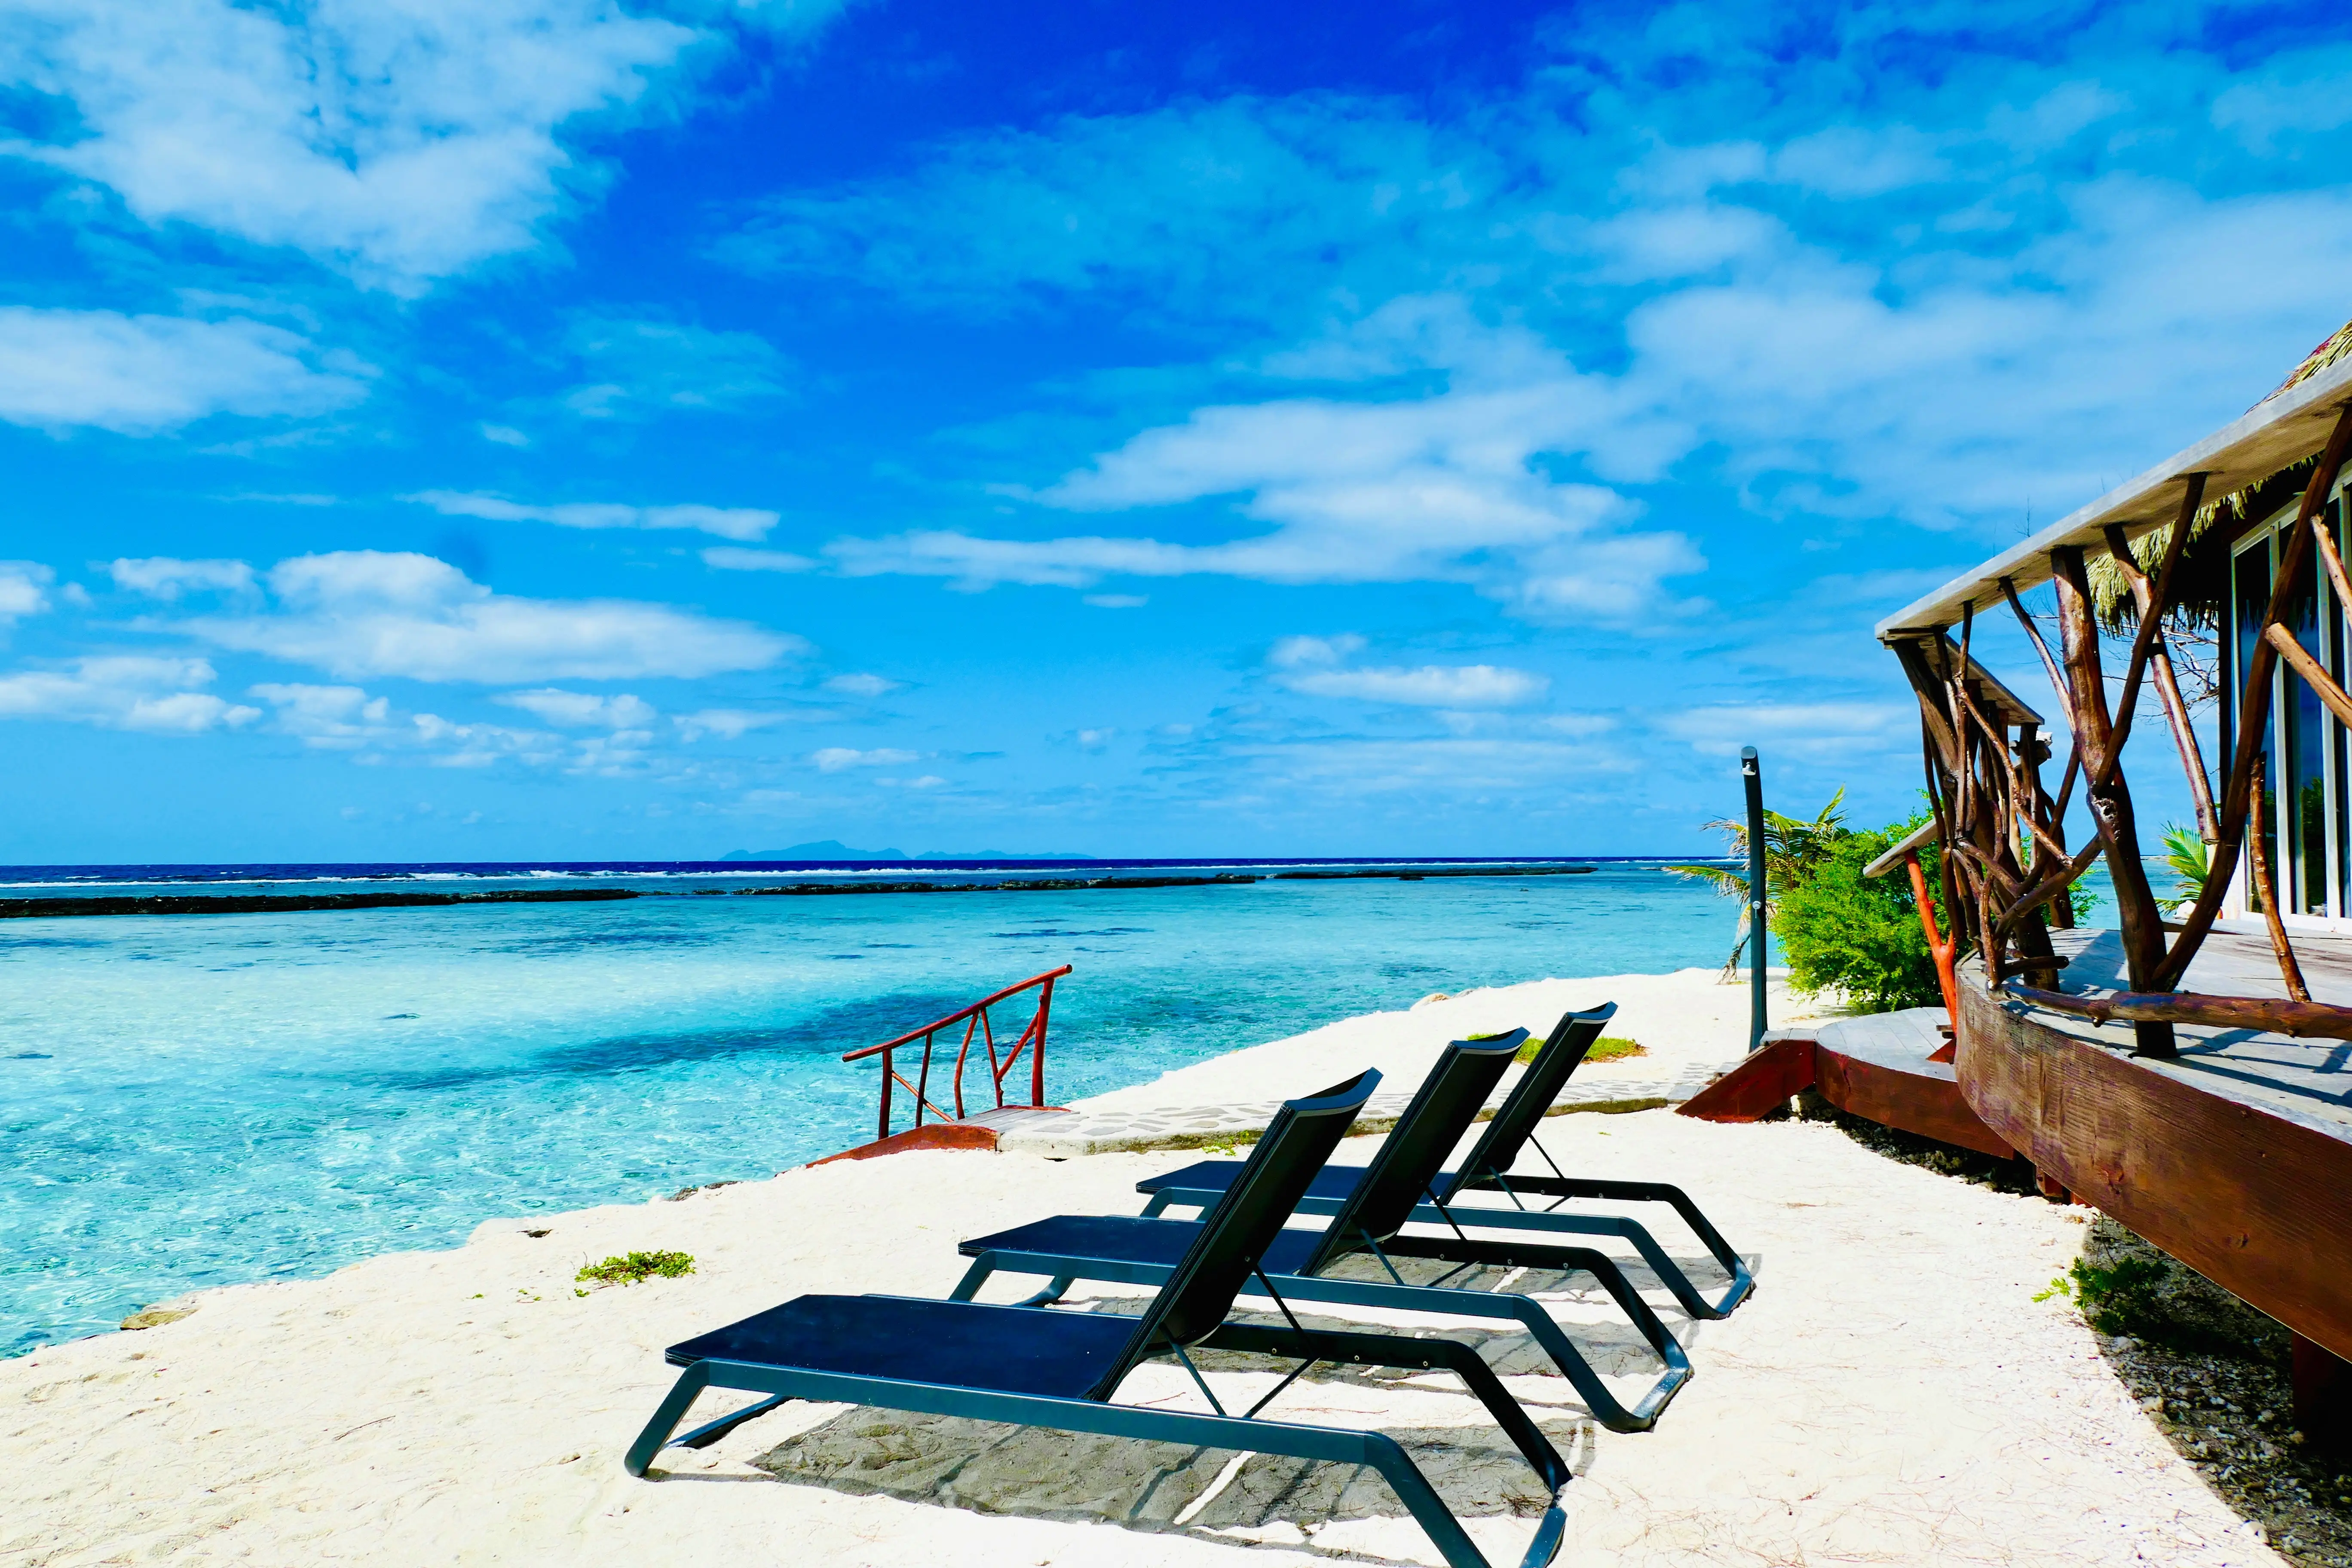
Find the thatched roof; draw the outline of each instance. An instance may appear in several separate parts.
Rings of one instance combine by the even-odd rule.
[[[2176,615],[2200,625],[2218,625],[2228,591],[2229,545],[2245,522],[2269,516],[2300,496],[2317,460],[2315,451],[2200,508],[2190,522],[2189,542],[2177,573],[2173,598]],[[2109,630],[2127,630],[2137,626],[2137,612],[2125,578],[2109,556],[2099,556],[2086,564],[2095,611]],[[2256,409],[2352,354],[2352,321],[2347,321],[2311,352],[2281,384],[2255,405]],[[2145,571],[2153,571],[2168,547],[2173,525],[2162,524],[2133,542],[2132,554]],[[2217,534],[2212,530],[2216,521],[2224,525]],[[2200,546],[2210,535],[2210,546]]]
[[[2352,322],[2347,322],[2305,358],[2281,385],[2239,419],[1880,623],[1876,633],[1884,642],[1956,624],[1969,604],[1983,611],[2000,605],[2003,578],[2021,593],[2049,581],[2051,551],[2070,544],[2092,554],[2093,587],[2103,618],[2116,626],[2132,623],[2132,607],[2121,574],[2106,558],[2105,529],[2122,527],[2141,561],[2159,559],[2191,474],[2205,473],[2210,499],[2197,512],[2174,595],[2182,614],[2206,621],[2219,616],[2227,583],[2227,543],[2242,520],[2268,515],[2298,493],[2345,401],[2352,395]]]

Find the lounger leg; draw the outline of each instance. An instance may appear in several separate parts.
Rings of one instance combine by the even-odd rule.
[[[1611,1258],[1594,1249],[1445,1238],[1438,1239],[1402,1237],[1391,1238],[1387,1250],[1398,1256],[1422,1257],[1446,1262],[1466,1262],[1591,1273],[1601,1284],[1668,1367],[1688,1369],[1688,1359],[1677,1342]]]
[[[1545,1484],[1556,1493],[1573,1478],[1566,1462],[1473,1347],[1455,1340],[1309,1330],[1227,1322],[1201,1342],[1208,1347],[1403,1370],[1440,1370],[1454,1373],[1486,1410]]]
[[[1695,1307],[1675,1289],[1676,1300],[1696,1316],[1715,1319],[1727,1316],[1754,1289],[1754,1279],[1745,1262],[1683,1189],[1669,1184],[1516,1175],[1508,1180],[1515,1192],[1559,1198],[1580,1197],[1619,1202],[1654,1202],[1669,1204],[1731,1279],[1721,1299],[1710,1302],[1693,1295],[1702,1305]],[[1483,1225],[1516,1228],[1589,1231],[1594,1217],[1488,1211],[1455,1206],[1450,1210],[1454,1222],[1473,1226]],[[1444,1214],[1434,1210],[1425,1215],[1417,1211],[1414,1218],[1444,1224]],[[1498,1190],[1491,1178],[1477,1184],[1475,1190]]]
[[[1675,1349],[1664,1375],[1630,1408],[1618,1399],[1542,1304],[1521,1295],[1284,1275],[1277,1287],[1287,1299],[1430,1312],[1436,1315],[1508,1321],[1521,1325],[1581,1397],[1596,1420],[1614,1432],[1649,1431],[1692,1372],[1670,1335],[1665,1342]]]
[[[1455,1341],[1294,1330],[1227,1322],[1202,1342],[1207,1346],[1350,1364],[1453,1371],[1483,1405],[1554,1496],[1521,1563],[1521,1568],[1542,1568],[1557,1554],[1566,1522],[1559,1494],[1573,1477],[1565,1461],[1473,1348]],[[1484,1563],[1483,1557],[1403,1448],[1383,1433],[1364,1433],[1364,1459],[1379,1471],[1454,1568]]]
[[[642,1478],[676,1427],[710,1380],[709,1367],[699,1363],[687,1367],[625,1457],[625,1468],[632,1477]]]
[[[1367,1433],[1365,1455],[1438,1549],[1451,1568],[1486,1568],[1486,1561],[1444,1503],[1401,1446],[1382,1433]],[[1522,1561],[1526,1564],[1549,1563],[1557,1548],[1559,1531],[1553,1531],[1549,1550],[1538,1556],[1538,1549],[1545,1545],[1545,1531],[1539,1528],[1538,1541]],[[1545,1522],[1558,1516],[1564,1530],[1564,1516],[1556,1498]]]
[[[723,1386],[763,1394],[1003,1422],[1022,1426],[1370,1466],[1383,1477],[1452,1568],[1489,1568],[1489,1564],[1404,1450],[1383,1434],[1077,1400],[1016,1394],[751,1363],[705,1361],[687,1369],[625,1461],[632,1474],[641,1476],[694,1399],[705,1386]],[[1368,1364],[1459,1370],[1556,1495],[1520,1567],[1543,1568],[1558,1550],[1565,1524],[1557,1492],[1570,1477],[1565,1464],[1470,1349],[1454,1342],[1410,1340],[1374,1335],[1312,1336],[1323,1349],[1299,1349],[1286,1331],[1275,1331],[1279,1345],[1260,1331],[1242,1330],[1249,1348]]]

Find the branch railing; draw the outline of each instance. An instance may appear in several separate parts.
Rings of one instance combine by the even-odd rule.
[[[1013,984],[945,1016],[887,1041],[844,1054],[845,1063],[881,1056],[878,1139],[891,1136],[894,1087],[903,1088],[914,1098],[914,1127],[922,1126],[926,1110],[940,1121],[963,1121],[967,1115],[962,1076],[976,1040],[985,1047],[995,1109],[1005,1107],[1004,1081],[1026,1051],[1030,1068],[1030,1106],[1045,1108],[1045,1050],[1055,983],[1073,971],[1067,964]],[[952,1068],[952,1115],[929,1097],[936,1041],[960,1024],[964,1026]],[[1002,1056],[991,1016],[991,1008],[1035,987],[1036,1005],[1029,1020]],[[919,1041],[922,1047],[920,1066],[911,1084],[897,1068],[895,1053]]]
[[[2270,596],[2252,634],[2236,708],[2235,744],[2218,791],[2210,780],[2166,647],[2163,621],[2173,605],[2175,578],[2209,476],[2184,473],[2181,502],[2160,563],[2152,574],[2141,569],[2119,527],[2104,538],[2131,595],[2137,623],[2116,703],[2111,710],[2083,545],[2061,545],[2049,553],[2061,647],[2054,654],[2008,578],[2000,586],[2051,680],[2073,742],[2057,796],[2043,790],[2039,769],[2054,755],[2039,725],[1971,657],[1975,604],[1963,606],[1958,646],[1942,630],[1889,637],[1921,706],[1925,772],[1952,937],[1969,939],[1992,989],[2057,1010],[2133,1023],[2138,1055],[2172,1057],[2174,1023],[2236,1023],[2352,1040],[2352,1009],[2310,1002],[2278,911],[2261,844],[2263,752],[2280,662],[2342,721],[2352,725],[2352,697],[2297,640],[2291,620],[2316,556],[2340,608],[2352,614],[2352,585],[2325,518],[2326,500],[2352,449],[2352,402],[2341,410],[2281,545]],[[2148,883],[2121,756],[2149,677],[2187,779],[2210,862],[2203,884],[2185,918],[2170,924]],[[2248,855],[2290,1001],[2284,1003],[2227,1002],[2179,990],[2210,929],[2243,853]],[[2100,858],[2108,863],[2130,991],[2095,1003],[2060,993],[2049,927],[2073,924],[2066,891]],[[2078,778],[2096,837],[2079,852],[2067,850],[2063,818]]]

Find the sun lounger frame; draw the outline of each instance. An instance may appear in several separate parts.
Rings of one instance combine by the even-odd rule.
[[[1294,1248],[1281,1268],[1264,1257],[1255,1279],[1262,1292],[1300,1300],[1516,1322],[1529,1333],[1604,1425],[1617,1431],[1647,1430],[1692,1373],[1686,1353],[1610,1257],[1594,1249],[1527,1241],[1412,1236],[1400,1228],[1417,1211],[1414,1194],[1428,1197],[1437,1168],[1510,1063],[1528,1033],[1520,1028],[1501,1036],[1450,1043],[1316,1244],[1302,1259]],[[995,1272],[1048,1276],[1053,1283],[1024,1304],[1043,1305],[1058,1300],[1079,1279],[1160,1287],[1173,1275],[1171,1263],[1148,1257],[1153,1244],[1167,1246],[1188,1222],[1150,1215],[1094,1221],[1061,1216],[962,1244],[973,1262],[951,1298],[968,1301]],[[1664,1365],[1664,1373],[1630,1405],[1617,1398],[1542,1303],[1527,1295],[1405,1283],[1391,1259],[1399,1257],[1436,1259],[1463,1267],[1482,1266],[1589,1272],[1600,1280]],[[1330,1278],[1327,1270],[1346,1258],[1375,1257],[1391,1277],[1387,1281]],[[1057,1229],[1066,1238],[1091,1223],[1096,1251],[1046,1246]],[[1122,1237],[1130,1242],[1124,1257],[1111,1251]]]
[[[1755,1288],[1751,1269],[1681,1187],[1667,1184],[1568,1177],[1535,1137],[1535,1129],[1617,1008],[1611,1003],[1597,1009],[1565,1013],[1458,1170],[1443,1175],[1412,1217],[1419,1223],[1479,1229],[1499,1229],[1613,1237],[1632,1246],[1684,1312],[1698,1320],[1721,1320],[1735,1310]],[[1626,1216],[1559,1213],[1559,1205],[1573,1197],[1670,1205],[1729,1278],[1718,1295],[1702,1291],[1642,1223]],[[1160,1216],[1170,1206],[1208,1208],[1223,1187],[1199,1174],[1238,1172],[1240,1162],[1205,1162],[1171,1174],[1192,1182],[1151,1177],[1137,1185],[1149,1197],[1143,1215]],[[1347,1201],[1344,1196],[1310,1193],[1298,1203],[1298,1214],[1336,1215]],[[1550,1176],[1510,1174],[1522,1148],[1532,1147],[1552,1171]],[[1500,1192],[1512,1202],[1510,1209],[1455,1203],[1464,1192]],[[1548,1208],[1528,1208],[1521,1194],[1555,1200]],[[1326,1175],[1337,1175],[1352,1168],[1331,1167]]]
[[[667,1446],[707,1447],[743,1423],[797,1398],[1370,1466],[1386,1481],[1452,1568],[1489,1568],[1488,1563],[1402,1447],[1385,1433],[1258,1419],[1258,1412],[1311,1366],[1324,1363],[1453,1373],[1464,1382],[1553,1494],[1520,1568],[1543,1568],[1559,1551],[1566,1524],[1559,1493],[1572,1477],[1567,1463],[1471,1346],[1451,1340],[1305,1329],[1255,1263],[1380,1079],[1370,1071],[1313,1098],[1284,1104],[1241,1175],[1216,1202],[1192,1245],[1142,1317],[1122,1350],[1084,1397],[1066,1397],[830,1368],[691,1353],[692,1340],[668,1352],[684,1369],[624,1458],[628,1474],[643,1478]],[[1187,1346],[1299,1358],[1302,1363],[1244,1415],[1228,1415],[1186,1353]],[[1110,1404],[1119,1382],[1144,1360],[1171,1353],[1184,1363],[1215,1415]],[[968,1303],[872,1298],[801,1298],[774,1310],[786,1313],[803,1302],[872,1300],[955,1312],[1033,1313],[1041,1331],[1064,1315],[1045,1308],[975,1308]],[[763,1396],[676,1438],[672,1436],[701,1393],[715,1386]],[[1253,1278],[1282,1309],[1286,1327],[1226,1321],[1234,1293]]]

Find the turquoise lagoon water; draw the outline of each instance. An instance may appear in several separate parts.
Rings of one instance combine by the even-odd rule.
[[[1558,975],[1662,971],[1723,961],[1736,918],[1731,903],[1654,867],[1611,865],[1588,877],[1262,882],[1216,887],[808,898],[664,897],[610,902],[180,917],[9,920],[0,932],[0,1355],[105,1329],[137,1308],[208,1285],[317,1275],[379,1251],[454,1245],[487,1217],[643,1199],[694,1184],[768,1174],[874,1136],[877,1073],[838,1058],[1050,966],[1076,965],[1055,995],[1046,1087],[1061,1101],[1152,1079],[1168,1068],[1428,994]]]

